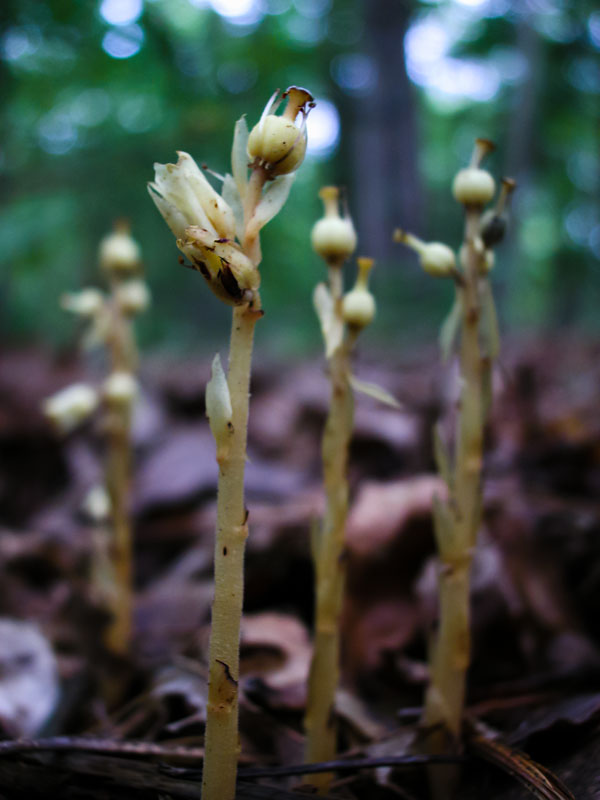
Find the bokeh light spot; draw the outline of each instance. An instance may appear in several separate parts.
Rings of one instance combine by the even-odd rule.
[[[317,156],[325,156],[330,154],[335,148],[339,140],[340,128],[339,114],[335,105],[328,100],[318,99],[316,107],[310,112],[307,121],[307,133],[308,139],[307,150],[309,154]]]
[[[129,25],[135,22],[140,16],[143,10],[143,0],[102,0],[100,7],[100,14],[108,24],[120,26]]]
[[[346,92],[357,95],[364,94],[373,89],[377,80],[377,69],[372,59],[364,54],[346,54],[337,56],[332,60],[331,71],[332,75],[337,84]]]
[[[110,56],[117,59],[124,59],[132,57],[140,51],[143,41],[144,35],[142,30],[139,25],[132,25],[125,27],[111,30],[106,33],[102,41],[102,49]]]

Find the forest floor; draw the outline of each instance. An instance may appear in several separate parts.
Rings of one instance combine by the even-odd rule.
[[[200,754],[169,753],[167,747],[201,748],[205,714],[205,663],[212,590],[211,575],[217,470],[213,443],[204,413],[204,392],[210,361],[173,363],[151,358],[142,371],[143,394],[134,420],[135,474],[130,498],[135,534],[135,597],[134,638],[129,659],[117,659],[104,648],[106,571],[101,567],[107,532],[82,509],[89,490],[102,482],[102,434],[94,422],[61,440],[39,412],[43,398],[73,381],[94,376],[97,365],[23,349],[0,355],[0,729],[0,796],[104,798],[198,797]],[[494,381],[494,412],[487,436],[484,515],[473,575],[473,648],[460,799],[505,800],[530,797],[588,800],[600,794],[600,345],[565,338],[507,347]],[[357,376],[383,385],[403,403],[399,411],[358,396],[350,472],[352,502],[347,531],[347,593],[343,621],[343,680],[336,705],[341,765],[331,789],[331,797],[420,800],[427,797],[426,769],[421,765],[390,763],[418,752],[418,718],[427,679],[426,646],[435,616],[436,569],[430,509],[433,495],[440,489],[431,454],[431,426],[441,416],[449,432],[458,379],[452,368],[442,370],[434,350],[374,365],[359,357]],[[303,782],[302,775],[252,777],[251,768],[301,764],[303,751],[302,721],[311,648],[312,574],[309,546],[310,522],[321,513],[320,440],[329,398],[324,363],[262,364],[258,356],[252,386],[246,495],[250,516],[242,645],[240,798],[293,798]],[[42,749],[9,744],[17,737],[52,738]],[[6,620],[34,621],[44,638],[22,623],[22,633]]]

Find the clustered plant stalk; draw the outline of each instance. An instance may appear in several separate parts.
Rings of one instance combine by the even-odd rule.
[[[209,679],[202,791],[203,800],[230,800],[234,798],[239,747],[238,716],[239,644],[243,596],[245,543],[248,535],[248,514],[244,499],[244,484],[251,361],[255,323],[263,315],[259,293],[261,253],[259,235],[261,228],[280,211],[287,199],[297,169],[302,162],[306,148],[305,118],[314,101],[305,89],[290,87],[281,97],[275,92],[258,123],[249,134],[244,117],[235,126],[232,154],[232,175],[224,176],[221,196],[215,191],[189,155],[180,152],[178,164],[155,165],[155,181],[149,187],[152,198],[177,239],[177,245],[219,298],[233,307],[228,370],[225,376],[218,354],[213,361],[212,376],[206,391],[206,412],[216,444],[219,471],[214,572],[215,585],[209,653]],[[283,98],[288,100],[281,116],[274,113]]]
[[[459,749],[465,696],[466,675],[470,660],[470,569],[480,523],[482,496],[483,435],[491,398],[491,371],[500,349],[496,315],[489,276],[494,263],[493,247],[502,240],[506,226],[505,204],[515,185],[511,179],[504,179],[496,207],[486,212],[483,208],[495,195],[495,182],[491,175],[480,167],[481,161],[494,147],[488,140],[477,139],[469,167],[458,172],[453,183],[453,195],[465,208],[465,230],[457,267],[453,250],[439,242],[425,243],[408,233],[397,229],[394,238],[418,252],[423,270],[437,277],[448,277],[454,280],[456,289],[455,303],[442,329],[440,338],[444,359],[450,355],[456,338],[460,336],[460,396],[456,418],[452,457],[437,427],[434,431],[435,461],[447,487],[447,498],[434,498],[434,526],[440,561],[439,576],[439,625],[430,655],[430,683],[426,695],[423,723],[429,750],[436,753]],[[448,797],[453,781],[447,768],[432,768],[431,773],[432,788],[435,798]]]
[[[342,217],[339,210],[339,189],[328,185],[319,192],[325,207],[325,216],[315,224],[312,234],[313,249],[326,261],[329,283],[316,286],[314,301],[324,338],[331,387],[330,404],[322,442],[323,475],[326,503],[324,518],[313,534],[312,546],[315,575],[315,627],[313,656],[310,669],[305,726],[307,736],[305,758],[307,763],[331,760],[336,753],[337,729],[335,722],[335,695],[339,680],[340,644],[340,620],[343,602],[345,575],[343,557],[349,493],[347,471],[354,412],[354,388],[393,403],[383,390],[357,380],[352,374],[351,355],[359,334],[373,319],[376,309],[374,299],[368,288],[368,275],[373,266],[372,259],[358,258],[358,275],[355,287],[345,295],[343,288],[343,264],[356,248],[356,234],[346,208]],[[326,791],[332,779],[331,772],[306,776],[307,781],[321,791]]]
[[[133,406],[137,395],[137,353],[132,323],[135,316],[148,307],[150,300],[148,289],[141,277],[141,262],[139,246],[131,237],[128,222],[118,221],[114,231],[100,243],[99,261],[109,284],[108,296],[94,288],[87,288],[78,293],[64,295],[62,307],[89,321],[90,325],[85,341],[90,345],[104,344],[109,354],[109,373],[99,393],[92,387],[84,384],[70,387],[47,401],[45,407],[46,414],[64,431],[68,431],[90,416],[101,402],[102,408],[102,426],[106,440],[105,483],[108,500],[107,506],[112,528],[110,546],[110,579],[103,585],[106,595],[103,599],[111,616],[105,635],[106,646],[116,655],[126,655],[130,647],[132,627],[132,545],[131,524],[128,506],[131,472],[131,422]]]

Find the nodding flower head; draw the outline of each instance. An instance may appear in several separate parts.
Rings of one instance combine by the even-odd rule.
[[[355,251],[357,242],[357,236],[347,208],[344,206],[344,216],[340,216],[339,203],[340,190],[336,187],[332,186],[325,186],[320,190],[319,194],[324,203],[325,211],[324,217],[318,220],[312,229],[311,238],[313,248],[329,265],[339,265]]]
[[[149,192],[158,209],[176,237],[180,239],[184,237],[185,231],[189,226],[198,226],[208,231],[215,238],[235,238],[235,220],[233,210],[211,185],[192,157],[184,152],[178,152],[178,160],[176,164],[155,164],[155,181],[148,185]]]
[[[310,110],[314,105],[313,97],[308,91],[299,87],[291,86],[280,97],[278,89],[267,104],[259,121],[250,132],[247,147],[248,157],[265,168],[271,178],[293,172],[301,165],[305,155],[307,141],[306,132],[306,119]],[[287,105],[282,115],[278,116],[274,114],[281,101],[287,97]],[[297,119],[300,114],[301,119],[298,125]]]
[[[215,294],[223,301],[234,305],[249,301],[248,291],[252,292],[259,286],[259,272],[235,241],[235,221],[234,212],[228,204],[213,188],[191,157],[185,153],[180,153],[177,164],[155,164],[155,181],[149,185],[149,192],[157,207],[177,239],[177,247],[191,260],[191,266],[202,274]]]
[[[424,242],[417,237],[401,229],[397,229],[394,233],[394,241],[402,243],[414,250],[418,253],[420,264],[423,270],[434,277],[450,277],[455,273],[456,267],[456,261],[454,253],[451,248],[444,244],[439,242]]]

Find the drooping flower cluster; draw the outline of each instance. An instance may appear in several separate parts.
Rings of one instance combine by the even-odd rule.
[[[244,117],[236,123],[232,153],[232,174],[224,175],[221,195],[217,192],[189,154],[179,151],[177,164],[155,164],[155,179],[148,186],[151,197],[177,239],[177,246],[191,262],[191,266],[203,275],[213,292],[226,303],[235,305],[250,301],[260,282],[258,267],[260,252],[256,239],[261,228],[278,213],[288,197],[294,172],[301,165],[306,149],[305,121],[309,108],[313,105],[312,96],[305,90],[291,86],[280,98],[277,91],[267,105],[259,122],[249,134]],[[260,190],[267,183],[264,193],[253,203],[247,202],[248,188],[248,167],[261,174]],[[288,103],[283,115],[277,117],[274,112],[282,99],[287,97]],[[300,125],[295,121],[301,116]]]

